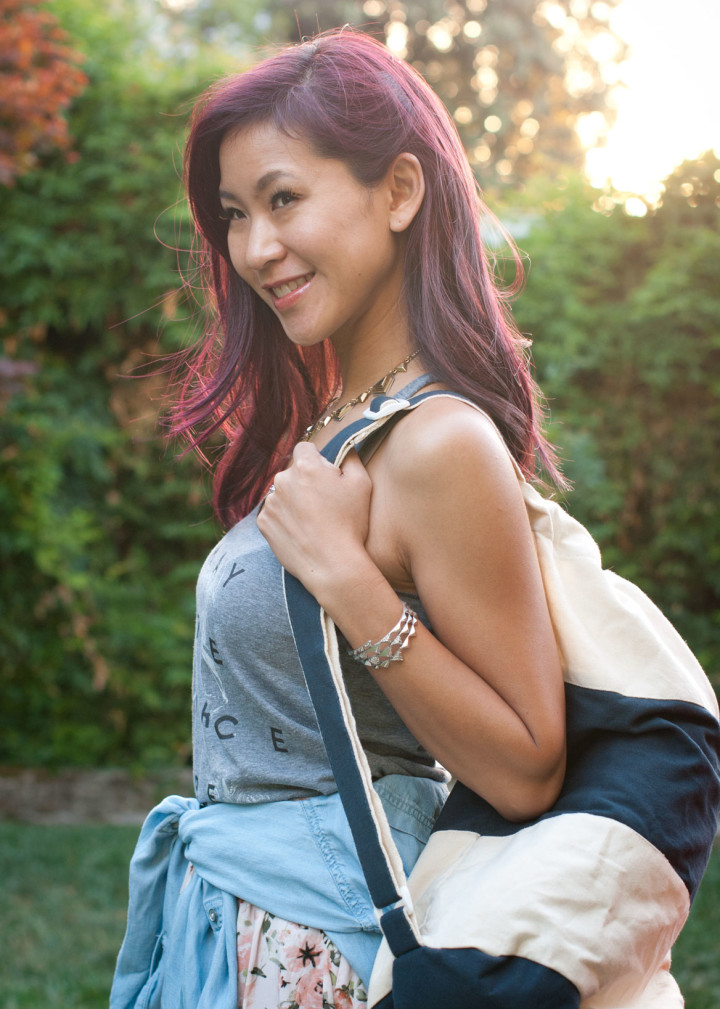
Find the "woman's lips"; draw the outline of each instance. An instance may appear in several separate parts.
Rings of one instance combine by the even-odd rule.
[[[309,286],[313,278],[314,274],[308,274],[303,276],[281,284],[270,287],[270,292],[274,308],[280,311],[290,308],[301,298]]]

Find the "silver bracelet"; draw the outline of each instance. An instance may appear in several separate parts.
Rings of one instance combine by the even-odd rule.
[[[353,649],[348,648],[348,653],[352,659],[361,663],[370,669],[387,668],[391,662],[399,662],[403,660],[403,652],[416,632],[417,614],[404,602],[401,616],[396,625],[382,638],[376,642],[368,641],[363,645]]]

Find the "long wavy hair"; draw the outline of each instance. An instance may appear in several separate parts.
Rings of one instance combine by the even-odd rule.
[[[516,329],[506,304],[510,291],[499,288],[481,232],[481,217],[486,211],[454,124],[438,98],[418,73],[364,33],[343,29],[280,50],[249,71],[224,79],[209,89],[195,106],[184,158],[185,182],[198,237],[196,245],[210,303],[204,342],[184,356],[181,392],[171,414],[171,429],[198,447],[220,428],[226,445],[214,474],[214,504],[219,520],[227,527],[255,506],[305,428],[317,418],[339,383],[337,363],[329,343],[302,349],[288,340],[277,317],[235,272],[228,257],[227,222],[220,219],[219,150],[225,134],[263,123],[307,142],[318,156],[342,160],[360,183],[371,187],[383,178],[397,154],[414,153],[423,168],[426,188],[424,200],[407,234],[404,280],[411,340],[423,364],[439,381],[471,398],[491,415],[526,475],[533,476],[538,460],[552,479],[560,480],[552,450],[542,432],[539,394],[530,372],[525,340]],[[522,276],[520,259],[514,251],[517,286]]]

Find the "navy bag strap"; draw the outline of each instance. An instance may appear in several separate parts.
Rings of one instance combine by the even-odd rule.
[[[368,794],[367,785],[359,766],[357,752],[359,741],[346,724],[353,717],[346,710],[333,674],[327,651],[327,631],[323,611],[315,599],[296,577],[283,570],[286,603],[298,653],[321,733],[373,903],[380,913],[380,925],[392,952],[396,957],[420,945],[412,914],[410,899],[403,873],[395,870],[382,839]],[[348,426],[326,445],[321,454],[331,462],[341,460],[348,449],[359,444],[385,424],[389,418],[405,411],[426,398],[435,395],[431,392],[416,396],[421,389],[436,380],[427,373],[410,383],[393,396],[378,396],[373,399],[363,418]]]
[[[348,443],[359,444],[382,426],[382,422],[402,411],[402,404],[406,404],[406,408],[410,406],[410,401],[416,396],[415,403],[426,397],[417,397],[417,393],[428,385],[437,381],[432,374],[426,373],[413,380],[392,396],[382,395],[373,398],[363,417],[349,425],[340,432],[322,449],[321,454],[333,464],[342,458],[343,450]],[[391,405],[393,410],[384,411]]]

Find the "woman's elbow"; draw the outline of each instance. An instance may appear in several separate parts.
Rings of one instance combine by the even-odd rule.
[[[521,776],[509,783],[493,804],[502,817],[512,822],[521,822],[534,820],[551,809],[555,804],[560,794],[565,777],[566,757],[564,745],[561,753],[541,769],[535,769],[535,773]]]

